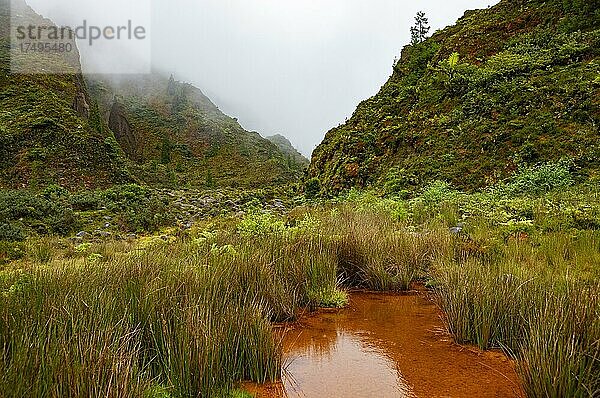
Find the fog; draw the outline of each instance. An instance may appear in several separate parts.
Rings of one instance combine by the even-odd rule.
[[[410,39],[409,30],[417,11],[426,11],[433,31],[453,23],[468,9],[483,8],[498,2],[494,0],[431,0],[413,1],[385,0],[198,0],[27,0],[35,10],[61,24],[73,24],[78,19],[99,19],[104,24],[118,24],[129,18],[148,28],[148,39],[135,48],[128,48],[120,53],[99,45],[90,52],[82,51],[85,71],[94,71],[94,65],[120,63],[131,69],[131,63],[142,65],[151,52],[152,67],[198,86],[226,113],[237,118],[246,129],[258,131],[263,136],[279,133],[284,135],[308,157],[327,131],[349,118],[359,102],[375,94],[391,73],[393,61]],[[111,70],[119,69],[112,65]]]

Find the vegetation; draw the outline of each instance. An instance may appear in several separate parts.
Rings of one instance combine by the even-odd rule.
[[[27,186],[38,190],[53,182],[72,188],[83,189],[93,186],[104,187],[112,184],[129,182],[131,178],[120,150],[100,122],[98,113],[88,95],[82,76],[76,73],[59,75],[36,74],[32,75],[12,74],[9,56],[10,42],[8,29],[11,25],[8,0],[1,0],[0,5],[0,90],[0,187],[21,188]],[[40,17],[32,12],[23,1],[14,1],[12,5],[20,16],[23,26],[46,24]],[[67,61],[56,55],[46,61],[61,65]],[[77,109],[74,105],[78,99],[83,109]],[[71,70],[61,66],[58,70]],[[79,54],[75,52],[78,64]]]
[[[290,167],[299,167],[303,169],[307,168],[311,162],[300,153],[296,149],[287,138],[279,134],[277,134],[266,138],[270,141],[276,145],[286,156],[287,161]]]
[[[0,226],[0,241],[16,242],[23,241],[26,236],[67,235],[83,230],[90,234],[98,230],[121,232],[157,231],[161,227],[175,224],[175,214],[169,211],[169,201],[158,192],[136,185],[117,186],[104,190],[71,193],[65,189],[52,184],[39,193],[23,190],[0,190],[0,219],[3,220]]]
[[[156,74],[123,78],[88,79],[91,96],[98,102],[101,113],[109,116],[106,121],[126,154],[136,175],[145,183],[168,188],[184,186],[196,188],[209,187],[261,187],[272,184],[283,184],[296,180],[307,166],[308,161],[295,151],[287,139],[281,137],[287,145],[281,146],[281,139],[273,143],[257,134],[244,130],[235,119],[223,114],[197,87]]]
[[[597,132],[600,121],[600,86],[595,82],[599,73],[600,4],[597,0],[589,1],[536,0],[516,1],[505,0],[488,9],[467,12],[456,24],[437,32],[423,42],[419,35],[404,49],[391,77],[376,96],[361,103],[348,122],[328,132],[325,139],[313,154],[308,178],[318,178],[324,194],[333,195],[353,187],[382,187],[393,172],[404,178],[395,189],[412,191],[417,190],[437,179],[444,180],[469,191],[502,181],[517,170],[562,158],[572,158],[579,178],[597,175],[600,143]]]
[[[72,246],[61,241],[49,242],[56,246],[50,256],[29,252],[25,260],[13,264],[3,272],[0,281],[0,345],[3,349],[0,364],[0,390],[3,396],[20,396],[27,393],[37,396],[104,395],[134,396],[165,391],[171,396],[211,396],[241,380],[268,381],[280,376],[281,356],[269,322],[293,318],[299,307],[340,306],[348,301],[337,274],[339,247],[351,232],[332,227],[339,237],[317,234],[320,222],[305,214],[285,222],[257,213],[240,220],[219,220],[223,225],[204,224],[172,239],[148,238],[135,243],[111,242]],[[367,281],[370,273],[364,272],[360,280]],[[365,226],[376,219],[364,220]],[[23,379],[25,373],[33,377]]]
[[[427,34],[429,33],[430,29],[429,23],[424,12],[419,11],[415,18],[415,25],[411,29],[411,44],[414,45],[421,43],[427,38]]]
[[[50,74],[22,75],[11,73],[10,44],[9,30],[4,28],[11,26],[9,0],[1,0],[0,5],[0,118],[0,188],[41,190],[50,183],[76,190],[106,188],[116,184],[137,183],[161,187],[258,187],[288,183],[297,179],[306,167],[306,159],[294,156],[257,134],[244,130],[236,120],[225,115],[197,88],[159,75],[122,77],[110,82],[87,79],[81,73],[78,52],[73,53],[77,64],[75,69],[59,66],[71,61],[67,55],[51,55],[52,70],[72,70],[73,74],[55,75]],[[48,24],[21,0],[16,0],[12,7],[18,7],[21,26]],[[212,177],[206,182],[208,172]]]
[[[189,190],[158,190],[134,184],[112,186],[108,189],[71,192],[57,185],[50,185],[40,191],[24,190],[0,190],[0,263],[23,257],[23,240],[51,235],[67,237],[81,241],[93,241],[110,237],[117,239],[135,238],[139,235],[156,233],[164,229],[175,228],[188,228],[194,221],[222,215],[232,215],[241,211],[267,209],[279,212],[295,205],[296,199],[288,196],[292,190],[285,188],[268,188],[252,190],[226,189],[215,189],[203,191]],[[275,199],[279,197],[289,197],[284,200]]]
[[[270,382],[281,377],[282,353],[272,323],[294,320],[301,311],[346,306],[351,289],[402,292],[419,283],[429,288],[456,343],[501,350],[515,360],[527,397],[598,397],[600,390],[600,198],[598,125],[600,8],[597,0],[503,0],[494,8],[468,13],[455,25],[426,38],[429,29],[424,14],[418,14],[412,44],[405,49],[391,77],[378,95],[360,105],[350,122],[331,131],[315,153],[300,196],[294,187],[272,187],[298,178],[305,163],[280,136],[267,141],[226,116],[195,87],[157,76],[113,82],[84,82],[81,75],[23,77],[9,74],[6,32],[0,29],[0,171],[0,269],[0,396],[247,397],[239,388],[240,381]],[[90,113],[75,108],[73,100],[84,96]]]
[[[173,228],[132,240],[93,239],[83,243],[58,237],[15,239],[23,253],[0,270],[0,396],[22,396],[26,391],[35,395],[210,396],[242,394],[233,390],[240,380],[267,381],[280,377],[281,351],[270,324],[295,318],[301,308],[345,306],[349,288],[402,292],[419,280],[434,290],[447,326],[458,343],[474,343],[483,348],[500,348],[516,359],[527,396],[595,396],[599,390],[600,288],[600,194],[596,180],[584,185],[563,184],[571,179],[566,162],[526,170],[493,187],[467,195],[444,182],[435,182],[408,200],[403,193],[381,197],[375,193],[353,190],[334,200],[315,201],[296,198],[287,211],[262,206],[250,199],[240,214],[230,212],[199,220],[191,228]],[[125,203],[152,194],[140,188],[101,193],[115,203]],[[63,201],[70,196],[57,188],[45,190],[46,201]]]

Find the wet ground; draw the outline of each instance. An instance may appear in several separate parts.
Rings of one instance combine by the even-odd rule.
[[[304,317],[301,321],[286,328],[283,339],[285,368],[282,382],[274,385],[245,387],[259,398],[292,397],[320,398],[405,397],[522,397],[513,363],[499,352],[482,352],[474,348],[455,345],[444,330],[438,307],[423,293],[416,293],[397,295],[374,293],[352,293],[349,308],[338,311],[323,311]]]

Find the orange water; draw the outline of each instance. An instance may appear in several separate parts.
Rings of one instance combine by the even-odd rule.
[[[353,293],[348,308],[338,311],[323,311],[304,317],[297,323],[287,326],[284,333],[284,375],[281,383],[263,386],[245,385],[247,389],[260,398],[289,397],[323,398],[402,397],[520,397],[522,394],[512,362],[499,352],[482,352],[474,348],[455,345],[444,330],[439,310],[426,294],[415,292],[411,294],[398,295],[366,293]]]

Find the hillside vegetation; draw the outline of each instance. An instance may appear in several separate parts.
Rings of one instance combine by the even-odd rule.
[[[310,162],[307,158],[298,151],[286,137],[278,134],[271,136],[267,137],[267,139],[279,147],[280,150],[286,155],[286,159],[288,159],[288,162],[293,162],[302,165],[303,168],[307,168]]]
[[[131,161],[133,169],[144,181],[161,185],[204,187],[211,188],[218,185],[255,187],[289,182],[299,177],[304,165],[295,158],[291,158],[277,146],[257,133],[244,130],[236,119],[223,114],[213,102],[194,86],[155,73],[143,76],[109,77],[101,79],[88,79],[91,94],[98,102],[102,116]]]
[[[104,187],[131,182],[155,186],[212,188],[220,186],[260,187],[287,183],[298,179],[307,164],[290,155],[257,133],[244,130],[235,119],[225,115],[196,87],[155,74],[145,76],[111,77],[88,79],[82,75],[76,44],[72,54],[36,54],[32,66],[40,64],[39,71],[43,72],[43,65],[52,66],[50,70],[71,71],[67,74],[35,74],[27,75],[11,73],[10,32],[10,0],[0,0],[0,188],[30,188],[39,191],[54,183],[73,190]],[[23,0],[14,1],[14,25],[54,26],[53,22],[38,16]]]
[[[415,281],[426,285],[444,312],[444,322],[457,343],[475,344],[483,349],[500,348],[515,359],[526,397],[597,397],[600,390],[600,268],[600,198],[597,183],[569,186],[573,178],[563,166],[547,167],[521,174],[493,189],[467,194],[440,182],[428,186],[412,199],[381,199],[370,192],[353,190],[331,202],[297,201],[295,208],[264,207],[265,200],[240,202],[238,209],[196,221],[194,225],[162,229],[159,234],[124,240],[88,234],[71,240],[53,236],[4,243],[0,248],[0,396],[30,396],[227,397],[240,380],[272,381],[282,376],[282,347],[271,323],[295,319],[301,309],[345,306],[349,289],[403,292]],[[142,216],[135,199],[144,195],[131,187],[127,190],[100,193],[110,204],[103,214],[126,222],[131,211]],[[48,192],[43,201],[82,203],[80,198],[65,198]],[[18,203],[9,214],[30,208],[28,203]],[[12,256],[1,256],[2,248],[11,249]]]
[[[437,302],[446,331],[432,330],[435,340],[468,345],[467,350],[501,350],[517,371],[524,397],[600,397],[600,31],[600,0],[504,0],[491,9],[469,12],[456,24],[404,49],[391,77],[378,95],[362,103],[348,123],[330,131],[313,156],[303,195],[292,182],[302,173],[305,162],[282,136],[265,139],[242,128],[236,120],[223,114],[198,88],[159,75],[86,79],[80,74],[23,76],[9,74],[6,8],[0,15],[0,190],[0,397],[130,397],[134,398],[245,397],[241,382],[277,382],[287,371],[280,326],[322,307],[331,311],[348,305],[353,289],[403,294],[418,286],[421,294]],[[22,18],[40,18],[25,7]]]
[[[91,186],[102,186],[130,180],[121,151],[112,134],[101,128],[101,122],[97,111],[89,97],[82,76],[74,69],[72,74],[58,75],[19,75],[10,73],[9,44],[10,0],[0,0],[0,187],[42,187],[52,182],[72,188],[83,188]],[[23,3],[14,2],[12,7],[20,7],[14,14],[19,16],[14,22],[23,25],[51,25],[50,21],[44,20]],[[67,62],[61,55],[49,55],[47,61],[62,64]]]
[[[411,190],[438,178],[465,189],[481,187],[503,179],[519,168],[531,166],[541,162],[569,158],[574,160],[574,169],[584,176],[597,174],[600,156],[600,1],[529,0],[525,1],[504,0],[492,8],[468,12],[454,25],[435,33],[429,39],[405,48],[389,80],[374,97],[361,103],[348,123],[331,130],[313,154],[310,175],[327,192],[392,182],[400,189]]]

